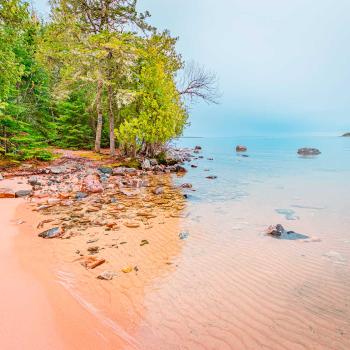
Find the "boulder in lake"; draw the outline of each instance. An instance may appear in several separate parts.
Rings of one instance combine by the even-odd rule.
[[[342,135],[344,137],[350,137],[350,132],[348,132]]]
[[[319,150],[315,148],[300,148],[297,153],[300,155],[305,156],[312,156],[321,154],[320,150]]]
[[[236,148],[236,152],[245,152],[247,151],[247,147],[242,145],[237,145]]]

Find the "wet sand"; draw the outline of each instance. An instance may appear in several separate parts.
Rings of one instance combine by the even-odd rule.
[[[38,289],[29,292],[28,300],[45,312],[37,315],[28,349],[40,349],[41,344],[34,341],[52,341],[51,349],[74,349],[78,348],[159,350],[186,349],[194,350],[257,349],[290,350],[299,349],[346,350],[350,348],[350,280],[349,276],[350,244],[348,234],[347,203],[339,208],[331,203],[342,203],[329,186],[322,192],[312,192],[312,184],[291,183],[290,198],[275,184],[265,192],[256,184],[252,191],[254,195],[238,201],[229,201],[188,203],[180,218],[158,213],[148,224],[135,228],[128,228],[122,225],[116,230],[107,231],[101,227],[93,227],[68,239],[45,240],[37,237],[38,232],[50,227],[51,223],[38,230],[37,223],[53,214],[49,211],[45,216],[32,211],[34,204],[21,205],[16,214],[16,220],[23,219],[28,223],[20,225],[21,233],[15,236],[11,253],[18,258],[16,271],[11,258],[11,267],[7,267],[8,294],[25,286],[16,287],[10,279],[25,274]],[[285,241],[263,235],[268,224],[281,222],[285,227],[310,236],[310,240]],[[88,245],[97,245],[102,248],[96,255],[106,259],[106,263],[92,270],[86,270],[80,263],[80,254],[86,255]],[[273,208],[293,208],[301,220],[288,220],[284,210],[277,212]],[[112,281],[98,280],[97,275],[106,270],[117,272]],[[6,341],[13,340],[14,328],[9,327],[22,316],[16,312],[8,328]],[[185,240],[180,240],[178,234],[186,230],[191,235]],[[321,198],[327,198],[329,208],[324,212]],[[15,306],[6,305],[8,314]],[[142,240],[147,240],[149,244],[141,246]],[[124,273],[121,269],[130,268],[130,272]],[[88,244],[89,239],[98,241]]]

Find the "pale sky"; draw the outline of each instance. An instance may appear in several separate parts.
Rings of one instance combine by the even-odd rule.
[[[162,29],[169,29],[173,35],[179,37],[178,49],[186,60],[193,60],[216,72],[219,78],[222,97],[219,105],[209,106],[200,102],[193,106],[190,119],[191,125],[184,134],[191,136],[217,136],[325,132],[336,133],[350,130],[350,0],[165,0],[139,0],[139,8],[148,10],[152,13],[151,23]],[[48,13],[47,0],[32,0],[34,6],[42,13]]]

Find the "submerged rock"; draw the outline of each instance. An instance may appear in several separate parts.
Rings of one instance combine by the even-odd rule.
[[[236,148],[236,152],[245,152],[247,151],[247,147],[242,145],[237,145]]]
[[[319,150],[315,148],[302,148],[298,149],[297,153],[300,155],[307,156],[317,155],[321,154],[320,150]]]
[[[217,179],[217,176],[213,175],[212,176],[208,176],[205,178],[210,179]]]
[[[343,133],[342,137],[350,137],[350,132],[348,132],[344,134]]]
[[[59,227],[55,227],[45,231],[38,234],[39,237],[50,239],[59,237],[65,232]]]
[[[184,240],[188,238],[189,237],[189,233],[185,231],[186,232],[180,232],[179,235],[180,240]]]
[[[0,198],[15,198],[15,193],[12,189],[8,188],[0,188]]]
[[[202,147],[198,145],[197,146],[196,145],[194,149],[197,150],[202,150]]]
[[[287,240],[305,240],[310,238],[306,235],[300,234],[293,231],[286,231],[282,225],[279,224],[275,225],[269,226],[265,233],[275,238]]]

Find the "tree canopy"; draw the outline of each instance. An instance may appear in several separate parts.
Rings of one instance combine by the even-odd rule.
[[[191,101],[195,96],[214,103],[214,77],[203,70],[192,70],[180,87],[177,79],[185,64],[176,49],[177,38],[173,38],[168,31],[159,31],[150,25],[148,12],[137,12],[137,0],[51,0],[51,16],[47,22],[40,21],[27,2],[22,0],[0,0],[0,155],[20,159],[36,158],[45,160],[50,158],[48,147],[95,149],[98,153],[102,147],[109,147],[111,156],[115,154],[116,145],[127,154],[135,156],[139,152],[151,157],[162,150],[168,141],[181,135],[187,123],[188,115],[188,95]]]

